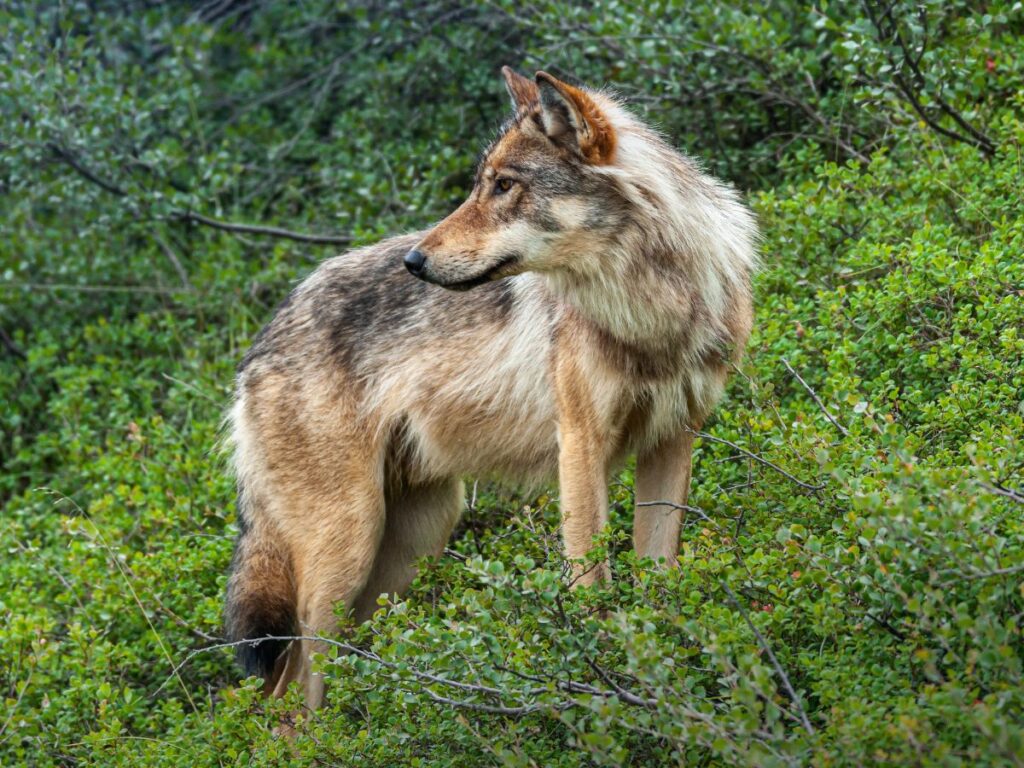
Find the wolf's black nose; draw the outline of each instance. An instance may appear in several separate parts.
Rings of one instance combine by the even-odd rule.
[[[411,250],[404,258],[404,263],[409,272],[415,276],[420,276],[423,271],[424,265],[426,261],[426,257],[420,250]]]

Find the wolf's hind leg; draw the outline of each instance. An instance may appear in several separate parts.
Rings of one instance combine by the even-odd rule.
[[[301,546],[292,545],[295,552],[299,634],[311,638],[334,634],[338,623],[334,607],[339,603],[350,609],[369,578],[384,528],[384,495],[378,481],[378,472],[344,472],[344,491],[319,497],[309,494],[301,516],[304,525],[295,531],[301,536]],[[316,708],[322,704],[324,690],[322,674],[312,672],[311,654],[327,652],[330,644],[314,639],[292,642],[274,693],[281,696],[291,681],[302,680],[307,707]]]
[[[416,576],[415,562],[419,557],[440,555],[461,513],[464,500],[464,490],[461,481],[454,477],[436,481],[399,487],[386,493],[386,519],[384,535],[375,559],[371,575],[354,605],[355,620],[362,621],[368,619],[377,608],[377,600],[381,594],[402,594]]]

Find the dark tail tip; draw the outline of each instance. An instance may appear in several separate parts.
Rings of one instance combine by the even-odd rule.
[[[237,612],[241,606],[236,603],[229,603],[227,622],[228,636],[231,641],[240,643],[236,648],[236,654],[246,676],[257,676],[270,681],[274,671],[276,660],[289,644],[289,640],[271,639],[293,636],[297,621],[292,605],[269,605],[265,603],[251,608],[243,613]]]
[[[237,656],[247,676],[259,676],[272,683],[276,660],[291,641],[277,638],[294,636],[298,624],[294,580],[290,558],[278,541],[266,531],[266,525],[251,526],[245,494],[239,493],[240,529],[233,556],[225,610],[225,628],[229,640],[236,645]]]

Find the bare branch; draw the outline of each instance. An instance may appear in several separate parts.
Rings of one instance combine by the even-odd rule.
[[[940,575],[949,575],[954,574],[962,579],[971,580],[986,579],[1002,575],[1011,575],[1024,571],[1024,564],[1012,566],[985,571],[976,570],[966,571],[957,568],[943,569],[936,572]]]
[[[989,485],[984,485],[985,488],[994,494],[1008,498],[1018,503],[1024,504],[1024,493],[1006,487],[998,483],[996,483]]]
[[[575,701],[564,701],[549,705],[531,704],[510,707],[498,705],[490,705],[467,701],[448,698],[435,693],[428,688],[422,689],[433,702],[458,708],[490,714],[497,714],[512,717],[519,717],[540,711],[563,710],[577,706]]]
[[[274,237],[312,244],[327,245],[349,245],[354,238],[344,235],[326,235],[297,232],[273,226],[227,222],[190,211],[180,211],[171,214],[169,218],[180,221],[190,222],[233,233],[250,234]],[[128,193],[123,188],[99,176],[68,150],[55,143],[49,143],[48,147],[55,157],[66,164],[82,177],[106,191],[120,197],[127,197]],[[187,277],[165,244],[160,244],[168,255],[183,281],[187,284]]]
[[[6,283],[0,282],[0,290],[7,288],[35,291],[64,291],[86,293],[122,293],[172,295],[182,293],[183,289],[179,288],[167,288],[152,286],[111,285],[100,285],[56,283],[22,283],[14,282]]]
[[[37,667],[33,666],[28,672],[28,676],[24,683],[21,687],[4,723],[0,727],[0,745],[4,744],[11,735],[4,735],[13,719],[25,693],[31,685],[33,677]]]
[[[23,360],[27,359],[26,353],[18,346],[4,329],[0,326],[0,344],[13,356]]]
[[[772,664],[791,700],[796,707],[802,723],[809,734],[815,734],[815,730],[811,724],[804,709],[800,698],[790,682],[788,677],[771,648],[762,634],[753,623],[747,611],[742,607],[733,591],[725,582],[721,581],[721,586],[743,617]]]
[[[451,689],[484,696],[500,701],[508,694],[500,689],[475,683],[467,683],[447,678],[425,671],[406,666],[401,667],[373,652],[342,641],[320,636],[295,635],[291,636],[273,636],[218,643],[191,651],[174,669],[161,688],[175,676],[197,655],[210,651],[240,647],[245,645],[256,646],[264,642],[283,641],[308,641],[321,643],[368,660],[387,670],[410,675],[422,683],[441,685]],[[578,705],[573,700],[554,703],[529,703],[511,706],[454,699],[440,695],[424,687],[423,692],[435,702],[475,711],[510,716],[520,716],[540,711],[563,710]],[[554,680],[555,689],[570,694],[576,693],[607,698],[618,697],[625,703],[650,709],[658,705],[657,699],[644,699],[615,685],[609,690],[572,680]],[[522,691],[521,695],[529,698],[550,693],[552,689],[546,685]]]
[[[704,439],[726,445],[754,460],[772,469],[786,477],[799,486],[811,491],[819,491],[825,488],[825,484],[815,485],[805,483],[777,465],[749,451],[726,439],[716,437],[704,432],[688,430],[691,434]]]
[[[783,358],[782,361],[787,369],[805,389],[826,417],[844,437],[848,437],[849,433],[831,414],[814,390],[807,383],[791,366],[787,359]]]
[[[182,288],[191,293],[195,290],[188,277],[187,272],[177,255],[168,243],[158,235],[154,233],[154,239],[171,263],[177,274],[182,284]]]
[[[874,615],[868,611],[865,615],[896,638],[902,641],[906,639],[906,635],[901,631],[895,627],[888,621],[880,617]]]
[[[674,509],[694,514],[703,520],[716,527],[718,527],[717,523],[712,519],[700,508],[688,505],[680,504],[665,500],[654,501],[635,502],[634,507],[667,506]]]
[[[352,236],[337,235],[326,235],[302,233],[271,226],[228,222],[206,216],[190,211],[173,214],[172,218],[182,221],[195,223],[228,232],[259,235],[281,238],[305,243],[329,245],[346,245],[352,243]]]
[[[658,699],[646,699],[636,695],[623,687],[614,680],[608,672],[601,667],[592,659],[587,655],[585,659],[588,665],[604,682],[614,690],[617,697],[626,703],[650,709],[656,709],[659,704]]]
[[[903,75],[899,73],[899,64],[888,48],[885,55],[893,69],[893,78],[899,90],[905,97],[923,121],[936,132],[960,142],[972,145],[980,150],[988,157],[995,156],[995,145],[991,138],[972,126],[937,93],[929,94],[937,106],[969,135],[946,128],[936,121],[921,102],[915,90]],[[901,33],[897,22],[892,13],[894,4],[884,8],[879,4],[878,9],[871,0],[863,0],[863,6],[883,45],[893,42],[897,43],[902,53],[903,61],[911,71],[915,83],[919,89],[924,89],[928,83],[917,63],[923,58],[924,51],[915,59]],[[889,24],[887,29],[882,20],[887,20]],[[876,12],[881,10],[881,16]]]
[[[68,150],[56,143],[52,142],[46,146],[56,158],[63,162],[85,179],[112,194],[123,197],[127,195],[126,191],[114,183],[103,179],[85,165],[73,154]]]

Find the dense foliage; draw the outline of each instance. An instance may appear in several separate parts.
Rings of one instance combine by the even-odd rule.
[[[1024,172],[1024,11],[1020,2],[709,2],[462,4],[447,2],[36,2],[15,0],[0,7],[0,547],[0,765],[70,765],[821,765],[1024,765]],[[438,219],[469,189],[476,153],[507,108],[496,70],[505,63],[612,85],[684,148],[742,188],[761,219],[765,267],[757,282],[758,324],[747,359],[699,446],[679,569],[661,573],[631,555],[632,472],[627,467],[612,486],[613,520],[596,555],[612,554],[617,578],[606,589],[567,591],[553,496],[518,496],[482,480],[446,556],[426,565],[408,598],[384,605],[371,625],[347,628],[325,666],[329,706],[295,721],[296,700],[261,701],[255,679],[239,684],[229,648],[218,648],[223,591],[235,528],[232,484],[217,446],[235,364],[278,300],[324,255]],[[296,725],[293,742],[273,735],[282,720]],[[269,235],[239,222],[288,230]]]

